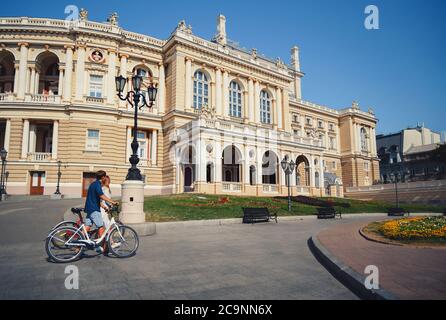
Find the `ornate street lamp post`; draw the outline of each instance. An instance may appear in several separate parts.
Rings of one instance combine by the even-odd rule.
[[[57,175],[58,177],[56,190],[54,194],[57,195],[61,195],[60,188],[60,181],[62,173],[61,172],[61,162],[59,159],[58,164],[58,171]]]
[[[399,206],[398,191],[398,182],[400,174],[399,172],[393,172],[395,173],[391,173],[391,179],[394,183],[395,188],[395,192],[396,208],[400,207]]]
[[[3,201],[6,194],[5,187],[5,178],[6,160],[8,152],[3,147],[1,151],[0,149],[0,156],[2,163],[1,171],[0,188],[0,200]]]
[[[142,89],[143,78],[139,75],[132,76],[131,81],[133,89],[124,96],[123,93],[128,80],[121,75],[115,78],[117,95],[120,100],[129,102],[134,109],[133,139],[131,144],[132,154],[129,159],[131,166],[128,171],[126,179],[122,185],[122,206],[120,215],[120,219],[123,223],[132,224],[145,223],[144,204],[144,184],[140,170],[137,166],[140,160],[138,156],[139,143],[137,138],[138,134],[138,111],[145,107],[151,108],[156,100],[157,90],[156,85],[150,83],[145,93]]]
[[[6,195],[5,184],[5,179],[6,163],[7,161],[6,160],[8,152],[3,147],[1,151],[0,149],[0,156],[2,163],[1,173],[0,186],[0,201],[2,201],[4,200]]]
[[[9,171],[6,171],[5,174],[5,185],[4,190],[6,196],[7,194],[7,186],[9,175]]]
[[[295,168],[295,164],[293,160],[292,160],[288,162],[288,156],[285,156],[283,160],[281,162],[281,166],[284,171],[286,176],[286,180],[288,188],[288,211],[291,211],[291,196],[290,176],[294,170]]]

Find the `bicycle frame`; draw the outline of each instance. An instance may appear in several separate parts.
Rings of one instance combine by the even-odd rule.
[[[112,217],[110,224],[101,237],[95,240],[90,239],[90,237],[87,231],[86,226],[83,222],[76,230],[73,234],[64,244],[64,245],[69,246],[79,246],[79,243],[75,244],[70,243],[75,235],[79,233],[79,232],[83,232],[83,233],[86,238],[85,240],[79,240],[81,246],[86,247],[84,246],[90,245],[95,246],[95,247],[102,243],[104,240],[108,241],[110,234],[113,229],[117,229],[119,235],[123,241],[125,241],[114,218]]]

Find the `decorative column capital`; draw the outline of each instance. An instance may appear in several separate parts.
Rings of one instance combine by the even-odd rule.
[[[116,49],[112,48],[108,48],[107,51],[109,54],[112,53],[117,54],[118,52]]]
[[[188,56],[186,56],[185,59],[187,61],[193,62],[194,61],[193,58],[192,58]]]
[[[68,52],[68,49],[74,50],[75,46],[73,45],[64,45],[64,47]]]
[[[26,46],[24,47],[29,47],[29,43],[25,42],[19,42],[18,45],[19,47]]]
[[[87,45],[83,43],[77,43],[76,46],[77,49],[86,49],[87,47]]]
[[[129,54],[123,53],[119,53],[119,57],[121,58],[125,58],[127,59],[131,56]]]

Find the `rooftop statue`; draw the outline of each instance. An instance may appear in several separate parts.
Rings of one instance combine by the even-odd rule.
[[[82,8],[81,9],[79,13],[79,19],[82,21],[87,21],[88,17],[88,11],[86,9]]]
[[[108,22],[112,25],[113,25],[117,26],[118,24],[118,14],[115,12],[111,14],[107,20],[107,22]]]

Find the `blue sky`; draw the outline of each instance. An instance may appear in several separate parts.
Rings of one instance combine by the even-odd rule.
[[[377,133],[393,132],[422,121],[426,126],[438,131],[445,130],[446,106],[444,95],[446,91],[446,18],[446,1],[440,0],[295,0],[257,1],[243,0],[135,1],[131,0],[87,1],[23,1],[5,1],[2,5],[0,16],[22,16],[64,18],[64,7],[71,4],[88,9],[90,21],[105,21],[109,13],[117,10],[121,26],[129,30],[146,34],[163,39],[167,38],[180,19],[186,19],[187,24],[191,24],[196,35],[209,39],[214,35],[216,28],[216,16],[221,13],[226,16],[228,37],[246,48],[256,48],[261,53],[272,58],[280,57],[288,64],[290,57],[290,48],[294,45],[300,46],[302,71],[306,73],[302,85],[303,99],[335,108],[350,107],[352,100],[357,100],[363,109],[373,107],[379,120]],[[364,8],[370,4],[378,5],[380,13],[380,30],[366,30],[364,26]]]

